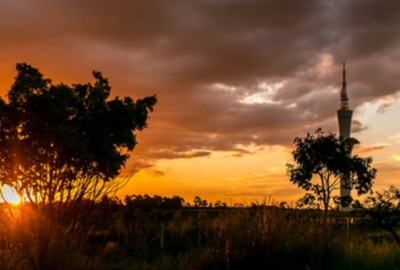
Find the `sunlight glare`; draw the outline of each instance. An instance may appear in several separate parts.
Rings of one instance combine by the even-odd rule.
[[[14,189],[6,185],[4,185],[2,189],[3,197],[5,198],[1,198],[4,202],[4,200],[9,203],[12,204],[19,204],[21,203],[21,199],[19,195],[18,195]]]

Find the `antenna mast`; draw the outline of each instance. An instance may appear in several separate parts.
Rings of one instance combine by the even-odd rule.
[[[340,94],[341,98],[341,103],[340,110],[349,110],[349,105],[347,92],[346,85],[346,76],[345,63],[343,63],[343,76],[342,89]]]

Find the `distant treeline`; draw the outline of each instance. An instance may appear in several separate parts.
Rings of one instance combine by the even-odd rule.
[[[148,210],[149,209],[170,209],[193,208],[215,208],[219,209],[228,208],[259,208],[268,207],[289,208],[315,210],[320,210],[321,208],[314,196],[308,194],[291,205],[284,201],[281,202],[272,200],[271,198],[262,200],[255,200],[247,204],[234,202],[229,205],[225,202],[218,200],[214,202],[210,202],[198,196],[194,197],[193,201],[185,201],[185,199],[179,196],[175,195],[171,197],[156,195],[151,196],[147,194],[142,195],[138,195],[128,195],[123,199],[121,199],[116,196],[103,196],[97,204],[99,206],[113,207],[114,206],[125,206],[129,208]],[[336,209],[332,208],[331,210],[337,210],[338,206]]]
[[[151,196],[146,194],[144,195],[128,195],[122,200],[115,196],[111,197],[103,196],[101,200],[99,201],[98,206],[111,207],[125,206],[129,208],[144,209],[142,210],[151,209],[178,209],[186,207],[193,207],[197,208],[201,207],[216,208],[226,208],[228,207],[226,203],[219,200],[214,203],[209,202],[206,200],[202,199],[198,196],[195,197],[192,202],[188,202],[183,198],[179,196],[175,196],[169,197],[157,195]],[[244,207],[244,204],[235,204],[234,207]]]

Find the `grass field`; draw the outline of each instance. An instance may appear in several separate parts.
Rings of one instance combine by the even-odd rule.
[[[400,269],[399,248],[389,235],[377,228],[359,213],[349,214],[345,217],[340,212],[330,212],[326,226],[322,226],[322,211],[286,209],[277,207],[239,208],[205,208],[155,209],[137,210],[121,206],[107,209],[97,209],[88,221],[88,229],[77,236],[71,236],[63,226],[57,225],[42,217],[28,215],[5,219],[3,211],[0,249],[0,269],[105,269],[142,269],[180,269],[184,270],[221,269],[394,269]]]

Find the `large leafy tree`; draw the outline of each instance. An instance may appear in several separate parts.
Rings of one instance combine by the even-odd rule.
[[[326,214],[327,213],[334,191],[340,188],[340,177],[343,176],[348,179],[348,187],[356,190],[358,195],[362,195],[371,191],[371,190],[376,173],[376,169],[371,168],[372,158],[361,158],[357,156],[352,156],[350,153],[354,139],[344,140],[331,133],[326,136],[319,128],[314,135],[308,133],[305,138],[296,137],[294,141],[296,147],[292,153],[295,164],[287,164],[287,172],[292,183],[316,195],[317,199],[322,202]]]
[[[99,72],[93,72],[95,83],[67,85],[63,84],[52,84],[51,80],[43,77],[39,70],[25,63],[16,64],[17,74],[6,99],[0,99],[0,184],[11,186],[35,208],[45,208],[52,218],[70,220],[76,217],[82,201],[88,202],[96,200],[119,187],[120,182],[117,178],[137,143],[135,133],[146,128],[149,115],[157,101],[156,96],[151,96],[136,100],[129,97],[122,98],[110,98],[111,88],[107,79]]]

